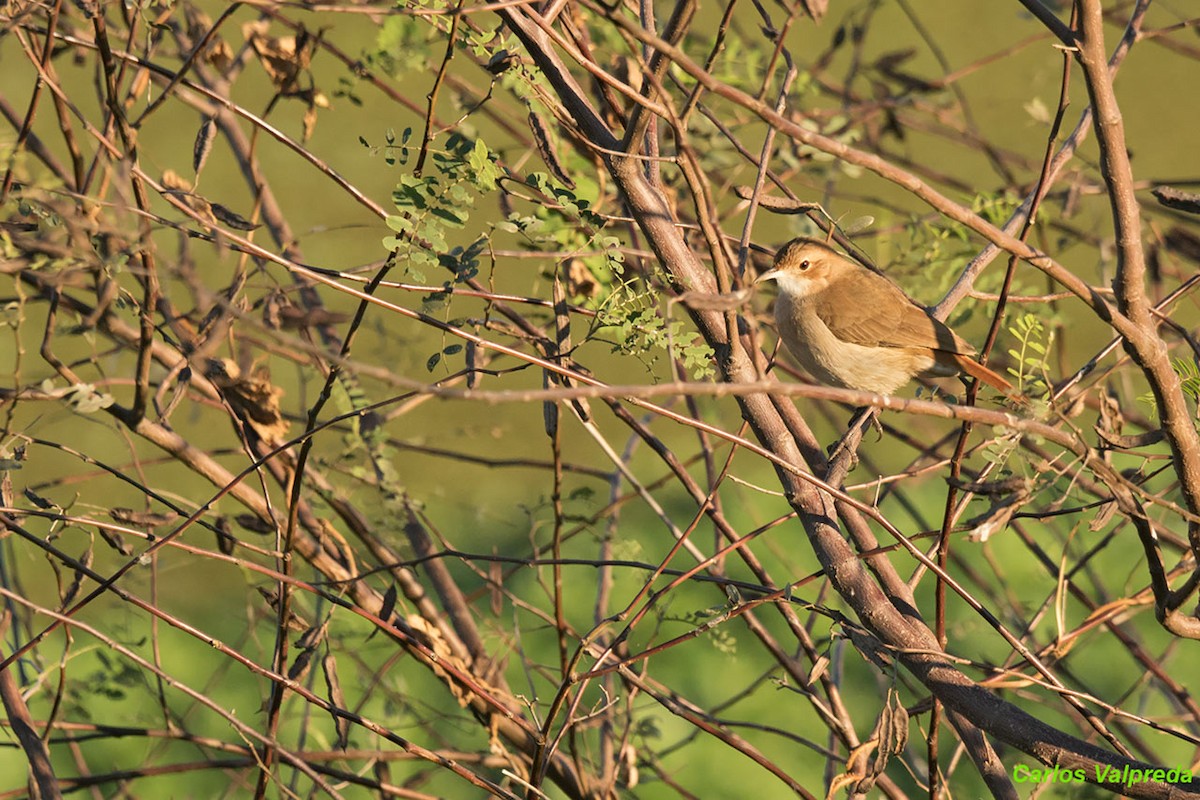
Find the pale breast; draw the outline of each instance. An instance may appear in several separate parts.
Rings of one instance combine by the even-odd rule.
[[[782,292],[776,301],[775,314],[778,331],[786,347],[799,364],[817,380],[829,385],[891,395],[916,374],[928,372],[936,367],[931,351],[922,349],[866,346],[838,340],[812,308],[809,300],[792,298]]]

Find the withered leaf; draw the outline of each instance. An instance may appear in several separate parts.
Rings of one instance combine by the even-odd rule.
[[[307,631],[311,627],[308,622],[293,611],[289,609],[289,612],[286,624],[286,629],[291,631],[302,632]],[[270,607],[277,613],[280,611],[280,599],[278,591],[274,587],[270,588],[259,586],[257,590],[267,602]]]
[[[194,142],[193,153],[193,167],[195,174],[199,174],[212,150],[216,135],[216,126],[214,118],[210,117],[205,119],[198,131]]]
[[[243,34],[259,58],[260,62],[278,91],[286,92],[293,88],[299,74],[309,66],[315,42],[303,27],[298,36],[271,37],[266,34],[269,24],[265,21],[256,21],[243,25]]]
[[[236,548],[237,540],[232,534],[228,516],[220,515],[215,520],[214,525],[217,541],[217,545],[220,552],[225,555],[232,555]]]
[[[204,54],[207,61],[216,69],[222,73],[226,72],[232,63],[234,55],[232,49],[228,43],[223,39],[218,38],[210,42]]]
[[[214,217],[219,221],[227,226],[236,230],[251,231],[257,229],[262,224],[250,221],[218,203],[211,203],[211,210]]]
[[[378,614],[378,617],[385,622],[389,622],[396,605],[397,597],[397,591],[396,587],[393,583],[387,589],[384,594]]]
[[[150,529],[167,524],[178,518],[178,514],[169,511],[161,513],[151,512],[138,512],[128,508],[120,507],[114,507],[107,512],[113,520],[122,524]]]
[[[133,554],[132,548],[126,544],[121,534],[109,531],[104,528],[98,528],[99,532],[101,536],[108,545],[122,555],[128,557]]]
[[[167,169],[161,175],[160,182],[167,191],[174,192],[181,192],[185,193],[190,192],[193,188],[191,182],[181,176],[173,170]]]
[[[235,521],[243,528],[248,531],[264,535],[274,534],[275,530],[274,526],[257,515],[248,513],[238,514],[234,517]]]
[[[328,692],[328,699],[333,709],[346,709],[345,697],[340,686],[335,658],[331,653],[326,655],[322,661],[322,666]],[[345,750],[348,744],[349,726],[349,720],[340,714],[331,712],[337,735],[334,746],[339,749]]]
[[[578,258],[572,258],[567,263],[566,273],[569,293],[574,297],[596,298],[601,288],[599,282],[583,260]]]
[[[23,495],[41,510],[49,510],[55,508],[55,504],[36,494],[31,488],[27,487],[23,490]]]
[[[279,404],[283,391],[263,378],[244,376],[236,363],[229,359],[208,359],[205,368],[205,376],[217,387],[237,418],[245,424],[248,430],[260,437],[268,445],[277,446],[285,440],[290,423],[282,415]]]
[[[314,655],[314,651],[310,649],[300,649],[288,672],[288,678],[294,681],[299,681],[303,679],[311,666],[312,659]]]
[[[519,57],[515,54],[507,50],[501,50],[491,56],[486,64],[487,71],[496,76],[500,75],[519,62]]]
[[[1117,504],[1114,500],[1106,503],[1101,504],[1092,520],[1089,521],[1088,528],[1090,532],[1097,532],[1103,529],[1111,520],[1114,516],[1117,510]]]
[[[1200,194],[1179,190],[1169,186],[1161,185],[1152,189],[1152,193],[1160,204],[1173,209],[1195,214],[1200,214]]]
[[[70,606],[79,592],[86,575],[84,569],[75,569],[73,573],[73,577],[70,583],[62,593],[60,600],[61,606],[64,609]],[[90,545],[78,559],[83,568],[90,568],[93,562],[94,555],[94,551]]]
[[[563,184],[571,189],[576,188],[576,184],[566,172],[553,146],[549,132],[543,119],[531,106],[528,110],[528,120],[533,136],[536,148],[539,154],[552,174]]]
[[[317,648],[326,637],[329,622],[327,618],[323,623],[309,627],[303,633],[296,641],[296,647],[308,650],[313,650]]]

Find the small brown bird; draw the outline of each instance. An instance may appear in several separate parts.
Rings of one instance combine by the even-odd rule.
[[[1010,381],[972,359],[975,349],[910,298],[888,278],[854,262],[820,241],[798,237],[780,248],[772,267],[760,276],[755,283],[775,280],[780,290],[774,309],[778,332],[787,349],[812,376],[826,384],[882,394],[891,394],[917,376],[950,376],[965,373],[1006,393],[1014,392]]]

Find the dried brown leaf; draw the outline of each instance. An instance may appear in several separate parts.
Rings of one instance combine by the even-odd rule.
[[[493,75],[499,76],[520,61],[519,56],[507,50],[501,50],[491,56],[484,67]]]
[[[172,192],[190,193],[193,187],[192,183],[172,170],[168,169],[163,171],[160,181],[164,188]]]
[[[311,666],[312,660],[314,655],[314,651],[310,649],[300,649],[288,672],[288,678],[294,681],[300,681],[304,678]]]
[[[228,517],[224,515],[220,515],[214,521],[218,550],[225,555],[232,555],[236,547],[238,542],[232,533],[232,528]]]
[[[303,27],[297,36],[272,37],[265,34],[270,25],[262,21],[243,24],[243,34],[259,58],[260,62],[278,91],[282,93],[292,90],[300,73],[309,67],[315,42]]]
[[[229,227],[237,230],[250,231],[257,229],[262,224],[252,222],[223,206],[217,203],[211,203],[211,211],[213,216],[219,221]]]
[[[338,677],[336,659],[332,653],[326,655],[322,661],[322,666],[328,693],[328,699],[333,709],[346,709],[346,702]],[[331,712],[337,735],[334,746],[339,749],[345,750],[348,744],[349,728],[350,721],[345,717],[339,714]]]
[[[214,118],[210,117],[205,119],[197,132],[193,147],[193,170],[198,176],[212,150],[215,141],[217,129]]]
[[[226,72],[232,64],[234,55],[231,47],[224,39],[218,38],[211,41],[208,47],[205,51],[204,56],[209,63],[216,69],[222,73]]]
[[[104,528],[99,528],[98,530],[102,538],[110,547],[126,557],[132,556],[133,552],[132,548],[126,544],[123,537],[118,533],[109,531]]]
[[[311,139],[314,132],[318,117],[318,110],[316,104],[311,104],[306,107],[303,117],[302,123],[303,127],[302,142],[307,143]]]
[[[541,117],[531,106],[528,110],[528,120],[533,136],[536,149],[553,176],[570,189],[574,189],[576,185],[566,172],[554,148],[550,134],[544,121]]]
[[[275,526],[271,524],[257,515],[248,513],[236,514],[234,518],[238,525],[249,532],[267,535],[275,533]]]
[[[172,511],[164,512],[138,512],[128,508],[120,507],[114,507],[109,510],[109,516],[116,522],[130,526],[151,529],[171,522],[178,518],[178,514]]]
[[[205,376],[217,387],[235,415],[251,431],[259,436],[269,446],[279,446],[286,438],[290,423],[282,415],[278,402],[284,391],[263,378],[243,376],[241,370],[236,363],[228,359],[209,359],[206,363]]]

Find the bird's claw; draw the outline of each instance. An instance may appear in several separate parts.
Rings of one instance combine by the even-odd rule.
[[[852,472],[859,465],[859,459],[856,452],[856,448],[848,447],[847,437],[842,437],[836,442],[829,445],[826,449],[830,463],[836,463],[841,459],[844,452],[848,461],[846,473]]]

